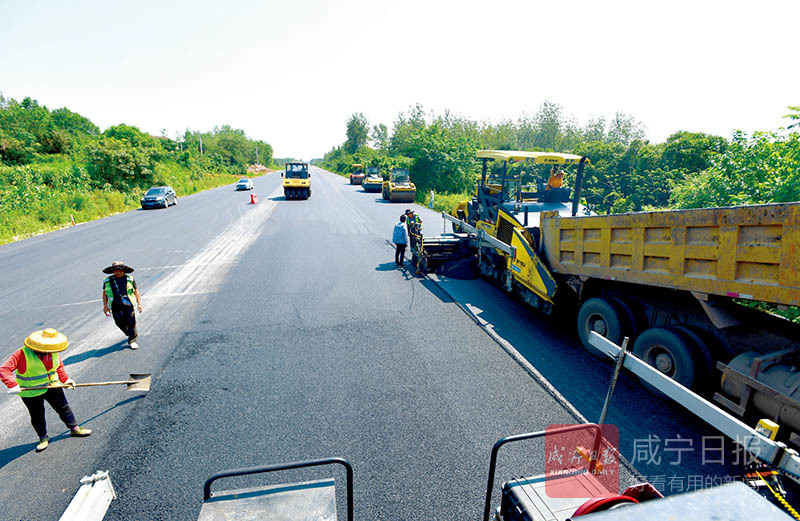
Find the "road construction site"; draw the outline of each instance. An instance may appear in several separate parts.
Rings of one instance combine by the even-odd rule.
[[[35,328],[55,327],[69,336],[71,346],[62,356],[72,379],[80,381],[124,379],[129,373],[153,374],[148,394],[126,393],[124,389],[78,389],[67,395],[79,421],[95,431],[89,439],[70,439],[50,410],[47,415],[53,441],[45,453],[33,453],[34,437],[24,408],[15,396],[0,397],[0,475],[5,519],[57,519],[71,499],[82,476],[108,469],[118,495],[105,519],[198,519],[204,479],[219,470],[331,456],[346,457],[354,466],[356,481],[354,500],[356,519],[480,519],[490,448],[500,437],[598,418],[613,367],[585,353],[569,314],[544,317],[482,279],[463,280],[419,275],[411,268],[396,269],[390,244],[391,228],[408,203],[393,204],[331,173],[312,167],[313,197],[300,201],[285,200],[279,173],[254,179],[258,203],[229,186],[186,197],[171,211],[134,211],[0,247],[0,338],[6,339],[4,357]],[[624,375],[618,383],[607,420],[620,430],[620,483],[623,487],[644,478],[661,483],[665,495],[690,490],[690,477],[717,485],[732,473],[729,460],[714,464],[703,450],[705,439],[718,439],[720,434]],[[100,269],[119,257],[134,266],[145,309],[140,316],[140,350],[130,351],[113,323],[102,314]],[[511,448],[498,462],[509,477],[540,473],[545,459],[542,444]],[[438,213],[414,206],[423,218],[426,236],[450,229]],[[238,486],[253,486],[251,478],[239,478]]]

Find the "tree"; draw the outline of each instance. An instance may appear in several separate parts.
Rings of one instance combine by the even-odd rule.
[[[361,113],[355,113],[347,120],[347,129],[346,131],[347,139],[344,146],[347,153],[353,154],[360,148],[366,144],[368,140],[369,128],[369,124],[365,116]]]
[[[800,200],[800,133],[794,132],[787,135],[774,132],[757,132],[750,136],[738,130],[724,152],[714,158],[712,166],[698,176],[687,178],[675,187],[672,194],[672,205],[681,208],[692,208],[795,201]]]
[[[556,150],[559,145],[562,124],[563,122],[561,106],[552,102],[545,100],[533,119],[533,147],[540,148],[546,150]]]
[[[620,143],[627,146],[633,141],[637,139],[645,139],[645,133],[643,124],[637,121],[630,115],[618,111],[615,115],[611,122],[607,136],[609,141]]]
[[[664,166],[669,169],[682,169],[688,172],[700,172],[712,166],[713,159],[719,154],[724,152],[727,146],[727,140],[721,137],[708,134],[679,131],[669,136],[664,144],[663,160]]]
[[[388,144],[388,130],[385,124],[381,123],[372,127],[371,139],[374,147],[380,150],[384,149]]]
[[[605,141],[606,139],[605,131],[606,123],[604,117],[591,117],[583,129],[583,136],[585,141]]]
[[[89,160],[88,171],[92,178],[101,183],[107,183],[113,188],[125,191],[151,184],[154,170],[154,160],[153,147],[137,146],[125,139],[109,136],[103,136],[87,147],[87,156]]]
[[[800,128],[800,106],[789,106],[788,108],[794,112],[793,114],[788,114],[783,117],[789,119],[795,122],[786,127],[789,129],[796,128]]]
[[[51,113],[54,125],[74,136],[86,135],[87,136],[96,136],[100,134],[100,129],[88,119],[77,113],[71,111],[65,108],[54,109]]]

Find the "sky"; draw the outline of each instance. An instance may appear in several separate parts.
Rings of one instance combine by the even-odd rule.
[[[800,106],[800,1],[677,0],[623,1],[474,1],[400,0],[186,1],[84,2],[0,0],[0,94],[19,100],[29,95],[51,109],[66,107],[89,118],[102,129],[125,122],[157,136],[165,129],[172,139],[186,129],[206,131],[226,123],[272,145],[275,157],[317,158],[345,141],[346,120],[355,112],[362,112],[371,124],[385,123],[390,130],[399,113],[418,103],[428,111],[452,113],[488,124],[535,114],[545,100],[558,104],[582,126],[592,117],[611,119],[618,110],[643,123],[651,142],[662,142],[675,131],[686,130],[730,137],[733,130],[773,130],[786,125],[787,106]]]

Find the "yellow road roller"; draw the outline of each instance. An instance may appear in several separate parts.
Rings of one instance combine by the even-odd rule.
[[[416,193],[416,187],[410,180],[409,170],[406,168],[393,168],[389,180],[383,182],[382,189],[382,193],[383,199],[393,202],[414,202]]]

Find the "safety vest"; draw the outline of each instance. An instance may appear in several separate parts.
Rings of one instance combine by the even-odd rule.
[[[133,279],[127,275],[125,275],[126,283],[126,292],[132,305],[135,306],[137,305],[137,301],[135,295],[135,290],[133,284]],[[106,278],[104,282],[104,291],[108,299],[108,304],[111,308],[113,301],[114,297],[114,293],[111,286],[111,281],[115,278],[113,275]]]
[[[60,359],[58,353],[51,353],[53,364],[51,371],[46,370],[43,362],[35,352],[26,346],[22,348],[26,361],[26,368],[24,373],[16,372],[16,378],[21,390],[20,397],[34,397],[43,394],[48,390],[44,389],[51,383],[58,383],[57,370],[60,364]]]

